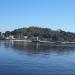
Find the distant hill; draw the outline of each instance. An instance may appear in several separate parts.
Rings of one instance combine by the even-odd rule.
[[[5,32],[5,36],[13,35],[16,39],[17,38],[24,39],[24,36],[28,36],[28,39],[31,39],[31,37],[36,36],[34,37],[38,36],[40,40],[44,40],[53,41],[75,41],[75,33],[70,32],[66,32],[62,30],[57,30],[57,31],[47,28],[33,27],[28,27],[30,28],[26,28],[14,29],[16,30],[9,32],[11,31],[7,31]]]

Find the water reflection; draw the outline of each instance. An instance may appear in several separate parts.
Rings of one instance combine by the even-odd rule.
[[[0,64],[0,75],[42,75],[40,74],[45,75],[75,75],[75,59],[74,61],[75,57],[75,46],[73,45],[54,45],[46,43],[28,43],[24,42],[8,41],[0,41],[0,61],[1,59]],[[19,54],[19,52],[21,53],[22,51],[22,54]]]
[[[13,50],[17,49],[18,51],[25,52],[33,54],[45,53],[46,54],[55,53],[59,54],[68,53],[75,52],[75,46],[73,45],[54,45],[46,43],[31,43],[20,41],[21,42],[17,41],[4,41],[4,42],[0,42],[0,45],[2,45],[2,43],[4,44],[6,48],[12,47],[10,48],[16,48]]]

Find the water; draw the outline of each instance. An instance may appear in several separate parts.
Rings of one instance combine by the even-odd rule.
[[[75,75],[75,45],[52,45],[40,43],[31,43],[21,42],[5,41],[0,41],[0,75]]]

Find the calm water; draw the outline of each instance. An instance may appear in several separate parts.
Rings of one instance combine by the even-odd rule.
[[[75,45],[69,45],[71,46],[66,45],[62,46],[64,45],[52,45],[39,43],[35,44],[37,43],[30,43],[20,42],[4,41],[0,41],[0,75],[75,75]]]

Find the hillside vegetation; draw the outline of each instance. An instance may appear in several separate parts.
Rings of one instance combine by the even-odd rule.
[[[24,36],[28,36],[28,39],[31,39],[34,35],[35,37],[38,36],[40,40],[54,41],[75,41],[75,33],[70,32],[66,32],[62,30],[52,30],[47,28],[33,27],[28,27],[30,28],[26,28],[14,29],[16,30],[9,32],[11,31],[7,31],[3,34],[6,36],[12,35],[16,38],[19,39],[17,38],[22,39],[24,39]]]

